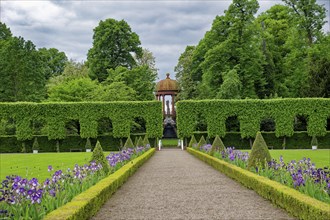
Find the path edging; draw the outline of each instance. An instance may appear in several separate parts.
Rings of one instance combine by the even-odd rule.
[[[252,189],[260,195],[274,204],[282,208],[283,208],[294,216],[300,219],[325,219],[323,220],[330,219],[330,206],[326,203],[320,201],[308,196],[296,190],[286,186],[262,176],[259,176],[251,172],[219,159],[211,156],[200,151],[191,148],[187,148],[188,152],[198,158],[210,165],[217,170],[223,173],[229,177],[239,182],[248,188]]]
[[[80,194],[75,197],[68,203],[51,212],[45,216],[45,220],[65,220],[78,219],[76,220],[88,219],[97,213],[102,206],[111,196],[132,174],[145,162],[155,153],[155,148],[151,148],[146,152],[138,157],[130,161],[118,170],[112,174],[105,178],[101,180],[96,184]]]

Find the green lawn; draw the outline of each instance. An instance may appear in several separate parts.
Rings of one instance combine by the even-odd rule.
[[[163,148],[164,147],[177,147],[178,145],[178,139],[162,139]]]
[[[73,168],[75,164],[82,165],[86,164],[90,160],[92,153],[82,152],[75,153],[50,153],[28,154],[0,154],[0,182],[8,175],[13,174],[19,175],[26,178],[38,178],[39,181],[43,181],[51,175],[47,170],[49,165],[53,165],[53,172],[60,169],[65,170],[68,168]],[[104,152],[105,156],[109,154],[109,152]]]
[[[326,166],[330,167],[330,149],[325,149],[313,150],[306,149],[302,150],[270,150],[271,157],[279,161],[280,154],[281,155],[282,155],[285,162],[289,162],[292,160],[300,161],[299,160],[303,159],[303,157],[310,158],[313,163],[315,163],[316,167],[321,168],[322,168]],[[245,151],[250,152],[250,149]]]

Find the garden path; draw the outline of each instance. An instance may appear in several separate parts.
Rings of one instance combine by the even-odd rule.
[[[253,191],[248,189],[189,154],[188,152],[177,149],[166,149],[157,152],[108,200],[93,219],[241,219],[293,219],[283,210],[276,207]]]

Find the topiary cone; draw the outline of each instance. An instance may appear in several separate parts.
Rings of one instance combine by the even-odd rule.
[[[150,143],[148,138],[146,134],[143,140],[143,146],[147,147],[148,145],[150,148]]]
[[[102,147],[99,141],[97,141],[95,148],[94,148],[92,156],[91,161],[95,161],[98,165],[99,163],[102,165],[104,173],[109,173],[110,169],[109,163],[104,155]]]
[[[137,142],[136,147],[143,147],[144,146],[143,141],[141,137],[142,136],[140,136]]]
[[[204,136],[202,136],[197,146],[198,149],[201,149],[199,148],[207,144],[206,140],[205,140]]]
[[[193,148],[197,147],[198,144],[193,134],[189,143],[188,146],[189,147]]]
[[[125,149],[130,148],[134,148],[134,145],[130,137],[128,137],[124,145],[124,148],[127,148]]]
[[[259,166],[257,165],[265,166],[265,162],[269,162],[271,161],[271,157],[266,143],[260,132],[257,132],[257,134],[252,147],[252,150],[249,157],[248,162],[248,168],[255,167]]]
[[[218,151],[220,152],[226,149],[225,148],[225,147],[221,139],[217,134],[214,140],[211,148],[210,155],[213,156],[214,154],[214,152]]]

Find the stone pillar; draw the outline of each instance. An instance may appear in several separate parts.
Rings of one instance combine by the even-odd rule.
[[[175,114],[175,110],[174,106],[175,100],[175,95],[171,95],[172,99],[172,114],[170,115],[174,116]]]
[[[162,95],[162,105],[163,115],[165,115],[165,95]]]

